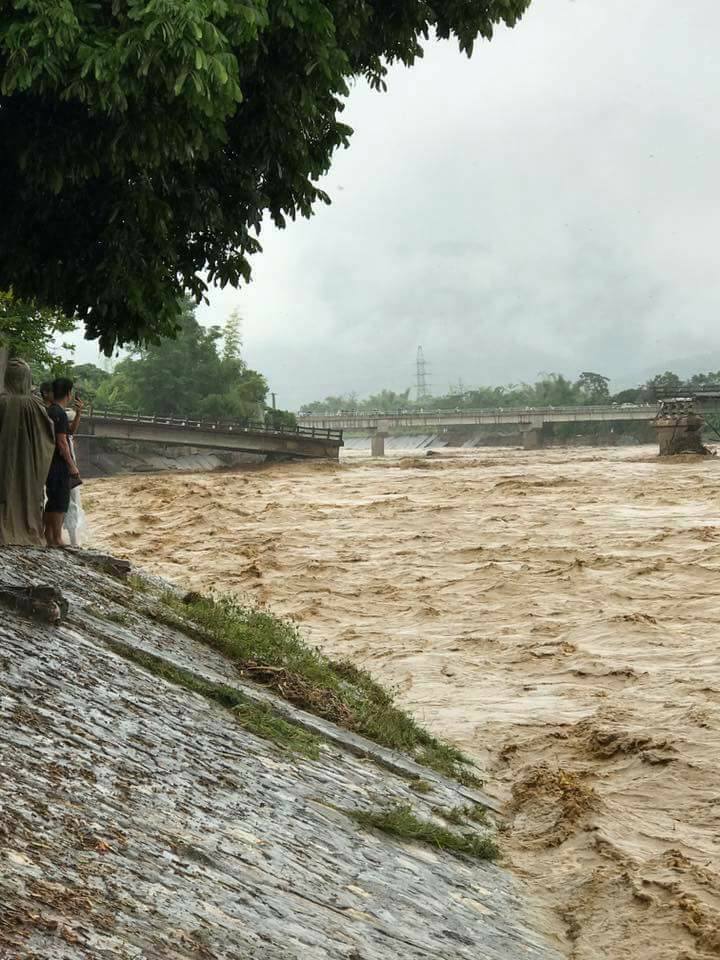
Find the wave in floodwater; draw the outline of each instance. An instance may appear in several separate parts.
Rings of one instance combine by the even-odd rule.
[[[699,960],[720,955],[720,510],[720,464],[715,458],[658,461],[650,447],[620,450],[444,451],[371,461],[355,455],[344,462],[287,464],[235,473],[118,477],[87,483],[85,501],[96,542],[190,588],[232,590],[297,620],[310,638],[330,654],[351,658],[400,691],[400,700],[428,725],[472,753],[486,773],[486,789],[508,805],[507,858],[547,908],[543,921],[575,960]]]

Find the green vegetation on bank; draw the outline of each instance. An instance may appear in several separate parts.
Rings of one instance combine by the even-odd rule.
[[[376,829],[400,839],[416,842],[421,842],[452,853],[465,855],[484,860],[495,860],[499,854],[498,846],[492,837],[479,835],[475,833],[462,833],[449,830],[430,821],[418,818],[409,804],[399,804],[372,811],[342,808],[342,812],[367,829]]]
[[[456,825],[464,825],[469,821],[475,823],[486,825],[488,824],[486,808],[481,805],[477,804],[470,804],[462,806],[457,806],[449,808],[444,808],[436,806],[432,807],[433,813]]]
[[[720,371],[695,374],[686,381],[670,371],[658,374],[638,387],[611,393],[609,377],[586,370],[573,380],[557,373],[544,374],[534,383],[511,384],[503,386],[467,388],[459,384],[440,396],[411,399],[410,388],[400,393],[387,388],[362,400],[355,392],[333,396],[304,405],[299,412],[308,414],[317,413],[333,414],[344,411],[396,413],[421,409],[425,411],[466,409],[534,407],[654,402],[659,394],[691,392],[720,383]]]
[[[205,328],[197,321],[192,304],[185,300],[177,337],[142,347],[118,363],[111,374],[102,379],[92,398],[94,406],[172,415],[197,415],[214,418],[262,418],[269,386],[264,377],[247,366],[240,354],[240,319],[236,314],[230,316],[223,329],[216,327]]]
[[[254,703],[233,687],[209,681],[158,656],[142,651],[128,644],[106,638],[105,642],[114,652],[164,680],[199,695],[220,705],[231,711],[234,718],[241,726],[257,736],[271,741],[281,748],[290,750],[315,759],[319,756],[319,739],[300,727],[287,721],[269,706]]]
[[[267,613],[241,605],[231,598],[209,598],[193,592],[181,596],[137,574],[127,578],[124,592],[104,591],[110,610],[87,604],[83,609],[84,615],[130,627],[148,617],[208,645],[237,667],[239,675],[271,689],[291,703],[419,759],[445,775],[469,783],[475,780],[467,771],[470,761],[455,749],[436,740],[392,704],[392,697],[364,671],[349,663],[332,661],[304,642],[294,626]],[[165,682],[202,697],[219,706],[245,730],[283,750],[317,761],[322,755],[323,735],[308,731],[298,714],[286,716],[276,701],[258,702],[248,689],[213,680],[125,640],[116,631],[96,633],[111,652]],[[494,826],[482,804],[429,807],[430,818],[416,811],[412,801],[380,801],[381,805],[368,809],[345,807],[325,799],[326,805],[358,824],[364,830],[377,830],[404,842],[427,845],[457,856],[494,861],[499,855]],[[420,794],[432,793],[440,784],[406,775],[408,789]],[[368,755],[383,765],[385,760],[369,751]],[[427,801],[417,799],[417,804],[428,811]]]
[[[469,786],[479,786],[471,761],[456,748],[435,738],[411,717],[394,705],[392,695],[373,680],[368,673],[347,662],[331,660],[305,642],[295,626],[268,613],[244,606],[234,599],[226,597],[216,599],[189,593],[183,600],[170,592],[162,597],[167,622],[174,626],[192,625],[194,635],[233,662],[243,677],[271,689],[292,704],[357,733],[381,745],[404,753],[423,765]]]

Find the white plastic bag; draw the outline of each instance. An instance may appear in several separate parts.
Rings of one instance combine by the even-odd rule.
[[[64,520],[64,527],[67,531],[69,536],[71,545],[75,547],[81,546],[83,538],[87,531],[87,519],[81,504],[80,484],[71,490],[70,497],[70,504]]]

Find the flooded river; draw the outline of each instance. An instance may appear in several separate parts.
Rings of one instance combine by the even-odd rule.
[[[83,488],[95,542],[195,590],[223,589],[246,595],[299,622],[307,635],[329,653],[352,658],[399,691],[401,702],[438,733],[456,742],[477,759],[490,791],[508,806],[508,829],[502,843],[509,863],[527,881],[543,911],[543,923],[575,960],[695,960],[720,956],[720,463],[716,458],[659,462],[650,447],[629,450],[461,451],[428,458],[348,459],[342,463],[288,464],[237,473],[137,476],[92,481]]]

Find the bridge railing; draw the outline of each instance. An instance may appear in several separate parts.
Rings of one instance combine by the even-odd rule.
[[[189,417],[153,415],[90,408],[85,416],[91,421],[120,422],[162,427],[180,430],[214,432],[223,434],[258,433],[269,435],[296,436],[324,440],[342,445],[343,439],[343,431],[339,429],[300,425],[272,425],[258,420],[246,419],[196,419]]]

